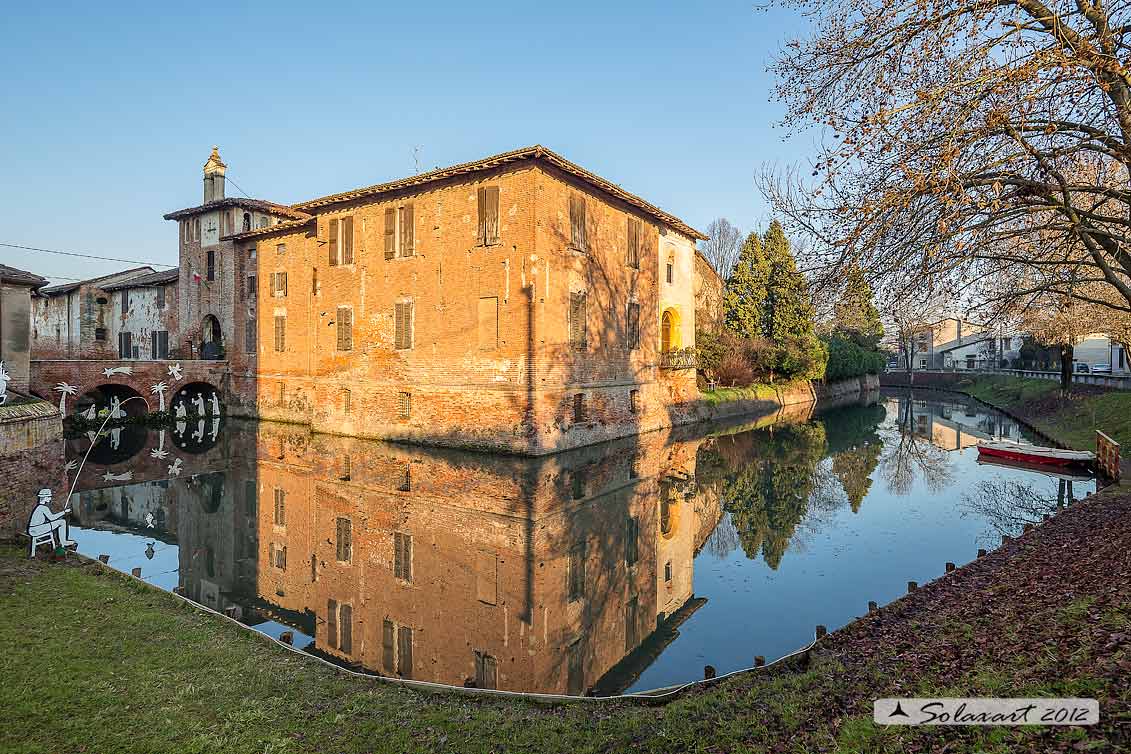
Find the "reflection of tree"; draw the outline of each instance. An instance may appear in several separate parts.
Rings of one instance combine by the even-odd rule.
[[[750,432],[735,436],[719,446],[720,453],[741,470],[725,483],[723,497],[747,557],[755,558],[760,549],[767,565],[774,569],[778,567],[798,524],[807,512],[810,495],[814,489],[814,475],[826,448],[825,430],[821,423],[800,425],[784,425],[765,432]]]
[[[844,451],[835,455],[832,462],[832,471],[839,480],[847,497],[853,513],[857,513],[871,486],[871,475],[878,465],[882,449],[882,443],[877,440]]]
[[[1058,480],[1058,489],[1055,495],[1043,490],[1038,491],[1030,481],[1004,479],[980,481],[972,491],[962,496],[962,507],[964,511],[983,517],[1001,534],[1014,535],[1027,523],[1038,523],[1044,517],[1063,507],[1072,500],[1072,481]]]
[[[914,402],[909,396],[898,399],[895,431],[889,439],[879,461],[881,472],[890,491],[898,495],[905,495],[909,493],[917,476],[921,478],[930,492],[940,492],[952,479],[953,471],[947,451],[934,445],[931,436],[916,432]]]
[[[724,514],[705,542],[704,548],[720,560],[727,557],[741,545],[740,537],[730,514]]]

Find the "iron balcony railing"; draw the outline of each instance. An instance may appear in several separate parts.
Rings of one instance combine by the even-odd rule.
[[[673,351],[661,352],[659,365],[661,369],[695,369],[697,365],[695,353],[692,349]]]

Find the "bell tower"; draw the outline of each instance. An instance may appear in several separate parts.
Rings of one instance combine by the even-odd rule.
[[[213,146],[211,153],[203,168],[204,204],[223,199],[225,195],[225,178],[226,166],[222,161],[218,152],[218,147]]]

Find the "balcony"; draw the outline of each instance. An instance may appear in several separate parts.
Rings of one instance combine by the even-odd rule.
[[[697,365],[695,353],[693,349],[688,348],[684,349],[662,352],[660,354],[659,365],[661,369],[695,369]]]

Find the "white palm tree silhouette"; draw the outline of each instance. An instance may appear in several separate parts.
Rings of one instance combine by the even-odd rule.
[[[77,387],[64,382],[59,382],[54,388],[54,390],[60,392],[59,411],[62,416],[66,416],[66,400],[68,395],[72,396],[77,394]]]
[[[159,411],[163,413],[166,409],[165,404],[165,392],[168,387],[165,382],[159,382],[151,387],[151,393],[155,394],[159,396]]]

